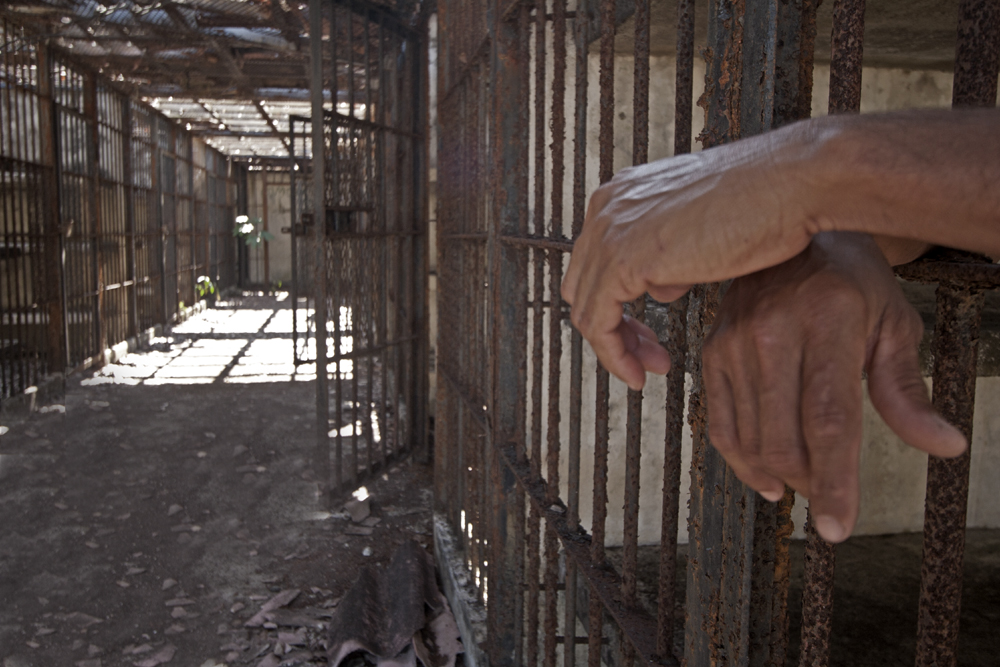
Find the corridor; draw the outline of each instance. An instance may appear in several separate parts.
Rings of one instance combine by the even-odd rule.
[[[363,565],[387,562],[395,548],[407,538],[430,544],[430,470],[404,459],[368,485],[373,513],[364,527],[353,524],[344,512],[323,510],[310,471],[315,435],[315,384],[292,364],[292,313],[287,297],[246,296],[196,315],[155,341],[151,349],[133,354],[88,376],[70,376],[64,404],[44,405],[26,421],[11,423],[0,441],[0,600],[0,663],[3,667],[147,665],[308,665],[323,649],[324,623]],[[277,618],[252,620],[264,604],[280,594]]]

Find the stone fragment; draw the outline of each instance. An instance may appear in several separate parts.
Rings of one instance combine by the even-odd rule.
[[[235,602],[230,609],[230,613],[237,613],[245,608],[245,604],[241,602]]]
[[[186,627],[181,624],[173,624],[164,631],[164,635],[170,636],[182,633],[186,631]]]
[[[349,525],[344,528],[344,534],[348,535],[363,536],[369,536],[373,534],[373,528],[361,525]]]
[[[168,509],[167,516],[170,517],[175,515],[183,510],[182,506],[178,504],[172,504]]]
[[[363,500],[359,500],[352,498],[345,503],[344,508],[355,523],[360,523],[366,519],[371,514],[370,501],[370,497]]]
[[[176,651],[176,647],[172,644],[168,643],[150,657],[135,663],[135,667],[158,667],[158,665],[164,664],[172,660]]]
[[[165,591],[177,585],[177,581],[171,578],[166,578],[163,582],[161,589]]]

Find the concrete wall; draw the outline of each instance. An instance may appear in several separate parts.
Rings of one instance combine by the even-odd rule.
[[[882,421],[866,398],[861,483],[862,508],[855,534],[879,534],[922,530],[927,456],[903,444]],[[1000,448],[989,446],[1000,438],[1000,377],[980,377],[978,387],[969,512],[969,527],[1000,527],[1000,503],[995,502],[995,480],[1000,478]],[[866,68],[863,75],[862,112],[921,107],[949,107],[952,75],[948,72]],[[650,376],[644,398],[641,471],[640,542],[656,543],[660,536],[663,463],[665,379]],[[613,378],[611,382],[610,425],[608,544],[621,544],[624,494],[624,443],[627,388]],[[675,64],[670,56],[652,58],[650,97],[650,160],[671,155],[673,142]],[[592,513],[595,376],[596,362],[589,347],[585,345],[582,424],[581,517],[588,527]],[[632,58],[619,56],[616,60],[615,77],[616,100],[614,165],[616,171],[632,163]],[[590,193],[598,186],[598,57],[589,55],[587,188]],[[563,355],[561,361],[561,443],[568,443],[569,348],[570,323],[563,322]],[[687,541],[686,512],[690,483],[691,434],[685,429],[681,484],[681,516],[679,540]],[[829,66],[816,66],[813,102],[814,115],[825,114],[829,95]],[[797,537],[803,537],[806,501],[799,499],[793,515]],[[543,380],[541,404],[538,408],[542,434],[546,433],[547,380]],[[564,197],[567,207],[563,230],[569,230],[572,176],[568,173]],[[572,128],[572,73],[570,69],[567,96],[567,123]],[[696,107],[694,135],[699,135],[704,123],[704,111]],[[695,83],[703,87],[704,63],[696,62]],[[560,476],[563,498],[566,493],[566,455]],[[567,169],[571,169],[572,139],[566,142]],[[548,340],[546,332],[543,368],[548,368]],[[530,405],[527,416],[529,439],[534,411]],[[546,196],[545,218],[552,215]],[[532,324],[529,312],[529,349]],[[532,371],[528,368],[529,396]],[[542,331],[549,331],[547,316]],[[547,272],[543,290],[549,289]],[[546,161],[546,181],[551,164]],[[703,91],[695,89],[695,101]],[[573,63],[572,49],[567,60]]]

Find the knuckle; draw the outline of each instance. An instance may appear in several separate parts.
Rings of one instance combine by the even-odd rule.
[[[709,438],[716,450],[726,458],[736,453],[740,450],[739,442],[732,435],[730,431],[715,424],[709,419],[708,430]]]
[[[770,447],[761,452],[760,456],[760,460],[763,466],[769,470],[783,474],[803,472],[805,466],[802,454],[798,449],[793,446],[783,446],[781,447]]]
[[[807,440],[821,445],[841,441],[850,430],[852,425],[850,413],[842,404],[829,400],[822,400],[804,409],[803,418],[803,428],[807,435]]]

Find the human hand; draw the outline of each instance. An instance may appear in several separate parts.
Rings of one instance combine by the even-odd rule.
[[[817,234],[803,253],[777,266],[734,280],[723,300],[714,326],[703,347],[704,381],[708,397],[709,436],[739,478],[772,502],[781,498],[786,483],[808,498],[819,534],[831,543],[846,539],[856,522],[859,506],[858,472],[862,429],[862,371],[867,371],[871,401],[889,427],[909,445],[936,456],[954,457],[966,450],[965,437],[933,410],[920,372],[917,350],[923,331],[922,320],[907,302],[878,246],[868,235],[842,232]]]
[[[807,131],[811,126],[795,126],[751,139],[623,170],[592,196],[581,235],[576,241],[562,288],[562,296],[572,307],[572,322],[593,347],[603,366],[634,389],[643,387],[646,371],[659,372],[669,364],[666,352],[655,343],[655,336],[623,319],[623,304],[647,292],[659,301],[670,302],[683,295],[691,284],[735,277],[777,264],[799,254],[811,238],[802,221],[809,220],[808,188],[792,188],[799,175],[795,167],[814,147],[814,136]],[[636,332],[638,344],[628,336]]]

